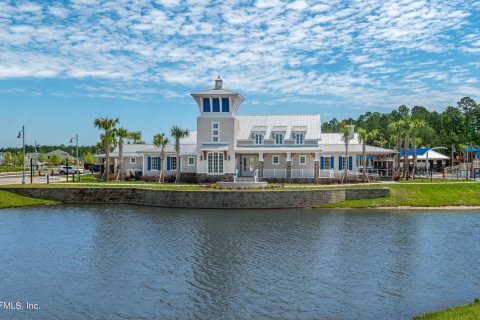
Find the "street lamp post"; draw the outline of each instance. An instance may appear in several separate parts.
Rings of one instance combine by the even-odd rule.
[[[441,149],[448,149],[445,147],[436,147],[432,148],[429,148],[431,149],[427,151],[426,156],[426,163],[427,175],[428,173],[429,165],[428,154],[430,150]],[[431,172],[431,182],[433,178],[433,172]]]
[[[80,181],[79,163],[78,146],[78,132],[75,136],[70,139],[70,143],[73,143],[74,139],[76,143],[76,155],[77,167],[76,171],[77,175],[77,180]]]
[[[23,150],[22,169],[22,184],[24,184],[26,183],[25,174],[25,130],[24,125],[23,125],[17,136],[17,138],[22,138]]]

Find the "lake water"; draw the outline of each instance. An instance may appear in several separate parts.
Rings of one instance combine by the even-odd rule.
[[[296,209],[274,210],[202,210],[153,208],[134,206],[56,206],[0,210],[0,301],[38,304],[39,310],[0,310],[0,319],[266,319],[404,319],[423,312],[469,302],[480,295],[480,211],[339,211]]]

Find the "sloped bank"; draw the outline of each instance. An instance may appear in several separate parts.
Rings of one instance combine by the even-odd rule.
[[[68,187],[62,188],[54,187],[35,188],[21,187],[19,188],[8,188],[8,191],[18,194],[35,198],[59,201],[74,204],[133,204],[151,206],[179,208],[236,208],[240,209],[273,208],[284,208],[307,207],[321,204],[332,203],[348,200],[377,198],[389,195],[390,190],[386,188],[359,188],[304,190],[235,191],[214,191],[210,190],[200,191],[121,188],[82,188]]]

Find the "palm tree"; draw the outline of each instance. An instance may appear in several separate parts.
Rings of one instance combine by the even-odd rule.
[[[360,127],[357,131],[358,135],[358,139],[361,144],[362,142],[362,164],[363,168],[362,172],[363,178],[363,182],[366,182],[367,178],[366,169],[367,162],[366,155],[366,144],[368,140],[370,140],[375,139],[379,132],[376,128],[370,132],[366,132],[368,131]]]
[[[159,178],[159,182],[164,182],[164,169],[165,149],[166,145],[169,143],[169,139],[162,133],[163,134],[158,134],[154,135],[153,140],[153,142],[156,147],[161,149],[160,157],[161,163],[161,168]]]
[[[348,168],[348,152],[349,142],[351,135],[351,131],[352,129],[350,125],[347,125],[346,121],[344,119],[341,124],[340,128],[342,137],[344,139],[345,149],[345,158],[344,169],[344,173],[342,176],[342,184],[344,180],[345,182],[347,182]]]
[[[129,134],[128,139],[131,140],[133,144],[145,144],[145,142],[140,139],[142,139],[142,135],[141,131],[136,131],[132,132],[129,132]]]
[[[121,171],[123,163],[123,148],[125,140],[125,139],[129,138],[130,134],[130,132],[126,129],[122,127],[119,128],[115,130],[116,136],[118,138],[119,154],[119,164],[117,168],[116,180],[118,181]]]
[[[180,139],[187,137],[190,133],[191,132],[187,129],[182,129],[177,126],[173,126],[175,127],[172,127],[170,132],[172,137],[175,138],[175,148],[177,161],[176,166],[176,176],[175,183],[179,182],[180,176],[180,155],[179,157],[180,151]]]
[[[412,121],[411,131],[412,133],[412,159],[413,157],[412,179],[415,179],[417,163],[417,155],[416,151],[417,141],[417,135],[427,127],[426,121],[422,120],[416,119]]]
[[[409,138],[410,140],[410,133],[412,129],[412,120],[410,116],[407,116],[400,120],[400,125],[402,129],[402,132],[404,136],[404,158],[403,167],[402,178],[408,179],[409,177],[409,165],[408,154],[408,150],[410,143]]]
[[[109,160],[110,144],[110,140],[113,135],[114,137],[114,130],[115,126],[120,122],[118,118],[113,119],[106,117],[104,118],[98,118],[94,120],[94,127],[99,129],[103,129],[105,133],[103,138],[105,155],[105,170],[106,174],[105,179],[107,182],[109,178]]]
[[[389,128],[388,129],[391,134],[395,137],[396,141],[396,145],[395,149],[397,152],[396,158],[395,169],[396,173],[399,174],[400,168],[400,154],[402,139],[402,127],[400,121],[398,121],[389,124]]]

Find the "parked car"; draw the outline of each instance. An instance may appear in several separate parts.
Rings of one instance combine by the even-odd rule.
[[[69,174],[77,174],[77,172],[81,174],[83,174],[83,169],[79,169],[71,166],[63,166],[59,169],[59,173],[60,175]]]
[[[96,173],[98,172],[103,173],[105,169],[105,165],[103,164],[94,164],[90,166],[90,170],[92,173]]]

